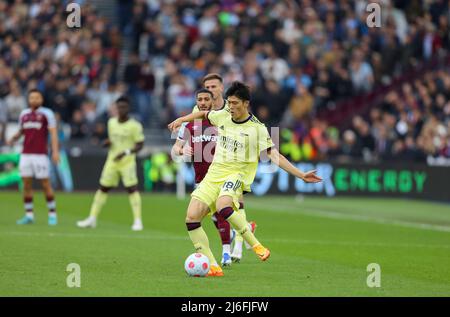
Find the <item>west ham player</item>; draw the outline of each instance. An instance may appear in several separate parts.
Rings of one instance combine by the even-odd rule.
[[[249,112],[250,88],[241,82],[234,82],[227,91],[226,95],[230,108],[217,111],[200,111],[177,119],[168,126],[171,132],[181,126],[183,122],[189,122],[198,119],[208,119],[210,123],[218,128],[218,136],[214,159],[205,177],[191,195],[191,200],[187,210],[186,221],[187,229],[192,242],[197,251],[203,253],[210,259],[211,267],[208,276],[223,276],[223,271],[217,264],[209,246],[208,238],[201,226],[201,221],[210,210],[217,210],[243,237],[252,247],[257,256],[263,261],[267,260],[270,255],[270,251],[260,243],[248,228],[247,223],[241,214],[237,213],[240,197],[244,191],[250,191],[257,169],[260,153],[266,152],[272,162],[294,176],[299,178],[306,182],[318,182],[322,179],[316,175],[315,171],[305,172],[300,171],[276,150],[267,129],[254,115]]]
[[[212,161],[214,154],[215,145],[217,134],[217,129],[213,126],[209,124],[208,120],[198,121],[185,124],[180,128],[176,142],[172,148],[172,154],[178,156],[184,156],[190,159],[193,158],[193,165],[195,173],[195,183],[199,184],[205,176]],[[216,212],[211,217],[220,235],[223,247],[222,258],[221,262],[223,266],[229,266],[232,262],[230,253],[231,249],[230,224]],[[196,108],[200,111],[208,111],[212,109],[213,105],[213,93],[206,89],[201,89],[196,92]]]
[[[28,98],[29,108],[22,111],[19,118],[20,130],[6,143],[11,147],[23,134],[24,140],[22,153],[20,157],[19,168],[23,183],[23,192],[24,204],[26,213],[24,217],[18,220],[16,224],[32,224],[34,221],[32,184],[33,177],[40,180],[46,197],[48,210],[48,225],[57,225],[56,205],[53,190],[49,178],[50,165],[47,146],[49,131],[51,138],[52,160],[57,165],[59,161],[59,154],[56,122],[54,114],[50,109],[43,107],[43,95],[38,89],[31,89],[28,94]]]

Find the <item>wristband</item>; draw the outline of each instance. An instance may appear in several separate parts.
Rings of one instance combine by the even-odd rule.
[[[125,155],[130,155],[131,154],[131,150],[129,149],[127,149],[124,151]]]

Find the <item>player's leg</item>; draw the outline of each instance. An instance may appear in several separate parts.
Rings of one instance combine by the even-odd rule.
[[[125,165],[120,168],[120,175],[123,183],[127,190],[129,194],[129,201],[131,206],[134,222],[133,220],[132,231],[138,231],[143,230],[141,206],[141,198],[140,194],[138,190],[138,181],[137,174],[136,163],[137,162],[133,161]]]
[[[129,201],[132,209],[134,222],[133,220],[132,230],[135,231],[139,231],[143,230],[142,215],[141,209],[142,209],[141,197],[136,184],[135,186],[127,187],[127,190],[129,194]]]
[[[20,157],[19,167],[19,171],[22,178],[23,188],[23,199],[24,203],[25,215],[16,222],[20,225],[25,224],[31,224],[34,222],[33,201],[32,183],[33,177],[32,158],[26,154],[22,154]]]
[[[185,221],[189,236],[193,244],[196,251],[205,255],[209,258],[211,271],[207,274],[210,276],[222,276],[223,273],[216,260],[211,250],[209,245],[209,241],[207,236],[201,225],[202,219],[208,214],[209,210],[208,204],[194,197],[192,197],[188,207]]]
[[[77,226],[81,228],[95,228],[97,223],[98,216],[107,200],[108,192],[113,188],[118,186],[119,181],[120,177],[119,172],[113,163],[107,161],[102,171],[100,179],[100,187],[96,192],[91,206],[90,211],[89,217],[81,221],[77,221]]]
[[[270,255],[270,251],[261,244],[256,238],[249,228],[247,223],[243,216],[234,210],[239,208],[239,197],[242,193],[242,186],[236,186],[236,180],[232,180],[224,183],[216,203],[217,209],[221,215],[223,217],[240,233],[245,241],[251,245],[253,250],[261,260],[265,261]]]
[[[54,192],[51,185],[50,178],[50,161],[47,155],[33,155],[31,164],[32,166],[34,176],[39,180],[43,189],[47,204],[48,210],[48,225],[57,225],[56,206],[54,195]]]
[[[25,213],[25,216],[17,221],[17,224],[21,225],[24,224],[32,224],[34,221],[33,201],[32,182],[33,178],[31,177],[22,177],[23,189],[23,197]]]
[[[107,200],[108,196],[108,192],[113,188],[105,186],[101,185],[95,194],[91,205],[89,217],[85,219],[77,222],[77,226],[81,228],[95,228],[97,223],[97,218]]]
[[[48,224],[51,225],[57,225],[56,204],[54,194],[49,178],[43,178],[42,180],[41,178],[41,183],[46,199],[48,211]]]
[[[222,246],[223,250],[222,253],[222,257],[221,264],[224,266],[228,266],[232,264],[231,255],[231,239],[230,224],[216,211],[211,217],[212,220],[218,231],[221,238]]]
[[[241,234],[240,234],[234,230],[233,230],[235,233],[235,237],[234,242],[233,251],[231,255],[232,261],[236,262],[240,262],[242,258],[242,247],[244,240]],[[245,220],[248,224],[248,226],[252,232],[253,233],[255,232],[256,228],[256,223],[252,221],[253,222],[248,222],[246,216],[246,214],[244,206],[244,199],[242,194],[239,198],[239,208],[237,212],[243,216]],[[247,249],[251,249],[251,247],[246,241],[245,244]]]

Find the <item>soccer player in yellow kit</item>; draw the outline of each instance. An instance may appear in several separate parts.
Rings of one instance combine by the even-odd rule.
[[[128,98],[124,97],[120,97],[116,102],[118,117],[108,119],[108,139],[104,142],[104,146],[110,147],[107,159],[102,172],[100,180],[100,186],[95,195],[88,218],[77,222],[77,226],[81,228],[95,228],[98,215],[107,199],[107,194],[112,188],[117,187],[121,179],[129,194],[129,199],[133,214],[134,221],[132,227],[133,232],[143,230],[141,211],[141,198],[137,188],[138,182],[136,167],[136,154],[143,148],[144,138],[142,125],[137,121],[129,117],[130,104]]]
[[[210,73],[203,77],[202,82],[204,88],[210,91],[213,95],[213,105],[212,110],[216,110],[229,109],[228,101],[223,98],[224,87],[223,83],[223,79],[218,73]],[[236,262],[240,262],[242,255],[242,251],[243,237],[233,229],[234,245],[231,255],[227,254],[230,245],[223,245],[223,256],[222,263],[226,263],[226,265],[231,265],[231,261]],[[238,212],[247,220],[244,205],[244,199],[242,195],[239,199],[239,208]],[[217,212],[212,215],[213,222],[219,230],[224,228],[219,228],[220,224],[225,223],[221,221],[220,216]],[[248,225],[251,231],[255,232],[257,226],[254,221],[249,221]],[[200,111],[199,107],[195,105],[192,112],[194,113]],[[246,245],[248,250],[250,247],[247,242]]]
[[[201,226],[201,220],[208,214],[209,210],[216,210],[241,234],[245,241],[251,245],[253,250],[262,261],[268,260],[271,252],[259,242],[249,228],[243,216],[235,211],[239,209],[239,198],[244,191],[250,192],[250,185],[253,183],[261,153],[267,152],[269,158],[277,165],[289,173],[307,182],[320,182],[321,178],[316,175],[314,170],[305,173],[299,170],[276,150],[267,129],[253,114],[249,113],[250,88],[241,82],[233,82],[231,86],[226,92],[229,108],[216,111],[200,111],[177,119],[168,125],[169,129],[173,131],[180,127],[182,123],[205,118],[209,120],[211,124],[218,127],[219,136],[217,142],[213,162],[209,168],[208,173],[193,193],[187,210],[186,223],[189,235],[197,251],[204,254],[209,258],[211,266],[208,276],[223,276],[223,272],[216,260],[209,247],[208,237]]]

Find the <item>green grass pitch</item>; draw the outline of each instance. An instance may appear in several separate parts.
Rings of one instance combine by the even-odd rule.
[[[279,296],[450,296],[450,205],[410,200],[354,198],[292,197],[246,197],[247,218],[258,222],[257,237],[273,251],[268,262],[260,262],[252,252],[245,250],[242,262],[225,269],[225,276],[221,278],[190,278],[184,272],[184,259],[194,251],[186,231],[184,221],[188,199],[179,201],[172,195],[143,194],[143,215],[145,230],[141,232],[131,232],[132,215],[126,194],[116,193],[111,195],[100,216],[97,229],[77,229],[75,222],[87,216],[93,193],[56,194],[60,224],[54,228],[47,225],[47,214],[42,193],[35,193],[36,224],[27,226],[16,226],[15,221],[24,214],[20,193],[2,192],[0,198],[0,296]],[[69,288],[66,284],[68,263],[78,263],[81,268],[81,288]],[[368,263],[378,263],[381,268],[381,288],[369,288],[366,283]],[[205,218],[203,225],[209,236],[213,251],[220,260],[221,247],[219,236],[210,220]]]

